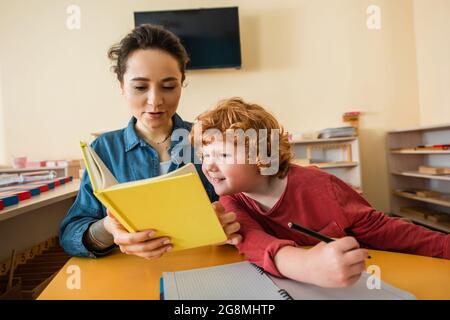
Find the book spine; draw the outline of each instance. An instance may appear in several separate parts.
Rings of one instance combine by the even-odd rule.
[[[84,142],[80,142],[80,145],[82,153],[82,157],[86,167],[86,171],[87,170],[94,193],[97,192],[98,188],[92,172],[91,171],[88,160],[87,159],[86,148],[89,146]]]
[[[165,300],[164,293],[164,280],[163,275],[160,279],[160,300]]]

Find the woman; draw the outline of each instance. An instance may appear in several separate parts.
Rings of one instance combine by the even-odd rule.
[[[179,162],[175,150],[179,150],[181,142],[170,139],[173,131],[183,129],[188,133],[192,125],[182,120],[176,113],[185,76],[185,69],[188,58],[186,51],[176,36],[163,28],[150,25],[142,25],[136,28],[119,43],[110,48],[108,56],[114,63],[113,69],[119,81],[122,94],[125,98],[133,116],[126,128],[103,134],[93,142],[92,146],[120,183],[147,178],[163,174],[176,169],[184,164]],[[117,244],[124,253],[137,255],[148,259],[160,257],[172,248],[169,237],[155,238],[153,229],[130,234],[101,204],[94,196],[88,176],[85,171],[77,198],[62,222],[60,233],[60,242],[65,251],[71,255],[93,257],[108,254]],[[227,243],[237,244],[241,238],[236,232],[240,229],[233,212],[225,213],[219,202],[212,203],[228,237]],[[202,173],[200,165],[196,166],[211,201],[218,200],[214,190]],[[143,201],[152,201],[151,195]]]

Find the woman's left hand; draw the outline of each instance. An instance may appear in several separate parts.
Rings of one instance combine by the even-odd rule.
[[[233,212],[226,212],[220,202],[216,201],[216,202],[212,203],[214,209],[219,219],[226,234],[228,239],[225,243],[235,245],[239,244],[242,240],[242,236],[236,232],[240,230],[240,224],[236,221],[236,214]]]

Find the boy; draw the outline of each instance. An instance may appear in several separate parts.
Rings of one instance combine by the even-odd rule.
[[[304,168],[290,163],[292,155],[286,133],[274,117],[258,105],[248,104],[238,97],[220,102],[216,108],[200,115],[190,137],[196,148],[200,144],[203,159],[202,170],[212,184],[226,210],[235,212],[241,226],[240,233],[244,240],[236,247],[251,261],[275,276],[285,277],[325,287],[346,287],[357,281],[364,270],[368,251],[360,247],[403,252],[450,259],[450,236],[388,216],[372,208],[369,203],[344,182],[334,176],[314,168]],[[326,244],[292,230],[288,226],[288,222],[294,222],[338,240]],[[256,132],[256,140],[249,135],[239,141],[238,134],[231,134],[233,129]],[[271,159],[277,170],[268,170],[267,156],[263,151],[271,150]],[[266,149],[260,143],[255,147],[255,140],[266,142]],[[313,246],[310,250],[299,246]],[[242,163],[242,151],[246,162]],[[256,152],[256,159],[251,157]]]

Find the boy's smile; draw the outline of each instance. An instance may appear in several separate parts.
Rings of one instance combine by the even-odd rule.
[[[226,153],[223,142],[221,141],[217,141],[203,146],[203,156],[202,171],[213,186],[217,195],[225,195],[243,192],[250,192],[254,190],[261,178],[257,166],[254,164],[242,164],[236,163],[236,156]]]

